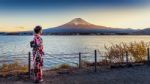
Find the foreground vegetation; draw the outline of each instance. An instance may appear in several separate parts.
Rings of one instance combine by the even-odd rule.
[[[123,42],[119,44],[112,44],[112,45],[108,47],[109,46],[105,46],[106,51],[107,50],[105,54],[110,60],[120,62],[124,62],[125,58],[125,57],[128,53],[129,59],[129,60],[133,62],[137,62],[142,61],[147,59],[147,48],[148,48],[150,44],[148,43],[146,43],[142,41],[140,42],[132,42],[128,43],[128,44]]]
[[[17,62],[10,64],[3,64],[0,68],[0,76],[6,77],[7,76],[12,75],[16,76],[21,74],[29,72],[28,71],[28,69],[26,65],[22,65]]]

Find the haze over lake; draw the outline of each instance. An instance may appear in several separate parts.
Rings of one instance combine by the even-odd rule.
[[[122,42],[126,42],[127,43],[136,41],[137,42],[141,41],[148,42],[150,41],[150,36],[119,36],[113,35],[115,36],[43,36],[45,51],[45,53],[54,54],[67,54],[83,52],[94,52],[95,49],[97,49],[102,52],[106,51],[105,50],[104,45],[109,46],[113,43],[113,44],[117,44]],[[33,51],[32,50],[30,47],[29,43],[33,38],[33,36],[0,36],[0,57],[3,56],[5,56],[5,58],[0,58],[0,62],[1,61],[5,59],[12,59],[10,55],[24,54],[28,54],[29,51]],[[58,62],[59,64],[59,61],[48,59],[46,59],[52,62],[45,61],[45,66],[47,67],[52,66],[53,62]],[[77,59],[71,60],[73,59],[69,59],[67,60],[77,61]],[[62,57],[63,59],[63,55],[59,57]],[[21,57],[21,55],[17,56],[20,57]]]

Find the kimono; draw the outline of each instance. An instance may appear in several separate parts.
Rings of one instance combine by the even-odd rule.
[[[39,80],[42,79],[42,74],[43,76],[42,72],[43,60],[44,50],[43,45],[43,41],[41,37],[41,35],[36,34],[35,36],[34,34],[33,45],[34,43],[33,50],[33,65],[34,63],[33,67],[34,65],[33,70],[36,65],[38,68],[38,72],[37,70],[38,74],[37,72],[38,75],[38,78]]]

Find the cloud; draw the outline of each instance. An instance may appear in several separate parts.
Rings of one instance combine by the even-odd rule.
[[[25,27],[21,26],[15,28],[21,29],[25,29]]]

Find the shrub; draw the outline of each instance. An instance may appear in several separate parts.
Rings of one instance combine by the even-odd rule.
[[[113,44],[109,47],[105,46],[106,51],[105,53],[106,57],[107,55],[109,59],[114,62],[124,62],[125,57],[126,53],[127,52],[128,52],[130,60],[135,61],[140,61],[145,60],[147,53],[147,48],[149,47],[149,43],[146,43],[142,41],[140,42],[131,42],[128,44],[123,42],[118,44]]]
[[[147,54],[147,50],[148,44],[143,42],[142,40],[140,43],[134,42],[130,43],[128,48],[128,52],[131,53],[131,54],[133,57],[135,61],[140,61],[145,60]]]

